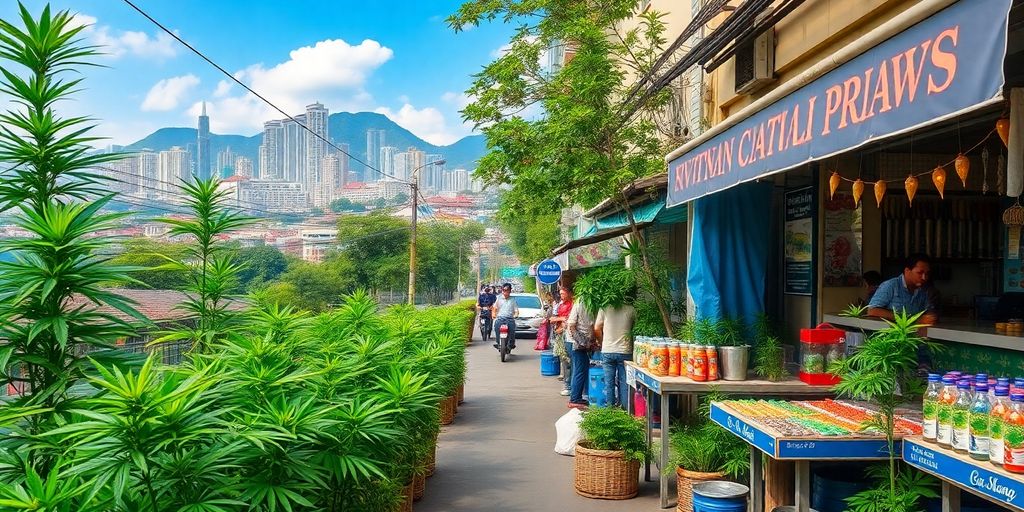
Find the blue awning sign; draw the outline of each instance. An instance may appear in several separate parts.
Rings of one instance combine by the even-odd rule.
[[[722,132],[669,162],[667,206],[671,207],[735,185],[858,147],[869,142],[915,129],[947,117],[999,101],[1004,82],[1003,63],[1007,41],[1007,21],[1011,0],[961,0],[880,44]]]

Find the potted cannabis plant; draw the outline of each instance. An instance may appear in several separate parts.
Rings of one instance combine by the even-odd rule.
[[[785,369],[784,349],[772,326],[770,319],[764,314],[760,314],[753,324],[754,346],[754,371],[760,378],[771,381],[780,381],[789,376],[789,372]]]
[[[620,408],[603,407],[591,409],[584,413],[580,426],[582,439],[576,446],[574,464],[574,483],[576,493],[588,498],[620,500],[635,497],[638,492],[639,465],[649,454],[644,427],[641,421]]]
[[[912,315],[896,313],[894,320],[885,322],[889,325],[871,335],[856,353],[847,358],[834,361],[828,371],[841,377],[842,381],[833,388],[838,395],[872,402],[876,412],[862,428],[882,432],[886,438],[888,450],[888,465],[873,469],[869,474],[878,483],[875,487],[857,494],[847,500],[853,512],[867,512],[881,510],[903,511],[918,508],[921,498],[936,497],[935,493],[924,476],[899,462],[895,436],[895,409],[921,392],[921,382],[916,376],[919,349],[934,351],[940,347],[918,336],[920,314]]]
[[[723,380],[742,381],[747,379],[747,373],[749,362],[750,345],[745,342],[745,327],[742,321],[735,318],[724,317],[715,322],[715,329],[717,333],[719,357]]]
[[[677,482],[677,510],[681,512],[692,512],[692,487],[694,483],[725,478],[741,481],[749,470],[749,447],[738,437],[710,421],[710,402],[723,400],[727,397],[720,393],[710,393],[703,398],[697,415],[691,422],[675,428],[671,431],[669,439],[673,464],[676,468]]]

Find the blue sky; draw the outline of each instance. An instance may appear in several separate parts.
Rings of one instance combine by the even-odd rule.
[[[435,144],[449,144],[471,132],[457,112],[467,101],[463,93],[471,81],[470,76],[493,58],[515,28],[497,23],[456,34],[443,21],[461,2],[445,0],[354,1],[272,0],[137,0],[137,5],[269,99],[295,114],[314,101],[322,102],[332,111],[375,111],[383,113],[421,137]],[[200,100],[206,100],[214,133],[256,134],[264,120],[280,117],[236,85],[230,87],[218,71],[165,34],[120,0],[52,0],[52,8],[76,11],[82,23],[89,23],[86,39],[105,46],[110,54],[97,60],[106,67],[84,69],[86,90],[62,108],[68,113],[90,115],[101,119],[99,132],[119,145],[132,142],[163,126],[194,126]],[[16,13],[15,2],[2,2],[0,16],[11,21]],[[28,9],[38,13],[45,2],[27,0]]]

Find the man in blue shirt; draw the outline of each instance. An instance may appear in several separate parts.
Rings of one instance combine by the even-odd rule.
[[[492,316],[492,307],[496,299],[496,297],[490,286],[484,285],[478,298],[477,308],[484,322],[481,326],[481,337],[483,338],[490,335],[493,317]]]
[[[868,315],[881,318],[892,320],[896,312],[903,312],[911,315],[924,312],[919,321],[929,325],[936,323],[937,313],[931,291],[927,286],[930,276],[930,259],[925,254],[914,254],[906,259],[902,275],[893,278],[881,283],[872,296],[868,304]]]
[[[501,294],[492,305],[493,315],[495,319],[494,324],[494,329],[498,336],[500,336],[500,327],[505,324],[508,328],[510,342],[508,349],[510,350],[515,348],[516,323],[515,319],[519,314],[519,309],[515,298],[511,296],[512,287],[510,283],[504,283],[501,288]],[[493,347],[498,348],[498,344],[496,342]]]

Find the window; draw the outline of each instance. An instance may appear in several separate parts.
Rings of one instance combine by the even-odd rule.
[[[539,298],[533,295],[516,295],[515,298],[517,305],[521,308],[538,309],[542,308]]]

